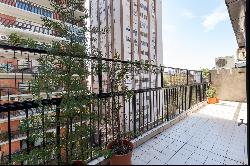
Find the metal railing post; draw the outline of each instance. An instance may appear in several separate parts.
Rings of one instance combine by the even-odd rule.
[[[134,94],[132,100],[132,104],[133,116],[134,116],[133,118],[134,122],[133,120],[134,125],[133,123],[134,130],[133,128],[134,131],[134,134],[136,134],[136,94]]]
[[[164,79],[163,81],[164,77],[164,68],[165,67],[161,66],[161,88],[165,87],[164,86]]]

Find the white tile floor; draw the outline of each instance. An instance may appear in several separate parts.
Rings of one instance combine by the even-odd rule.
[[[246,123],[247,111],[246,103],[242,103],[239,113],[238,118],[234,120],[235,113],[239,104],[238,102],[221,101],[220,103],[216,104],[208,105],[170,128],[146,142],[134,150],[132,160],[133,165],[209,165],[235,165],[233,164],[241,165],[246,164],[247,153],[246,152],[247,147],[246,144],[247,140],[246,125],[238,126],[239,119],[244,119],[244,123]]]

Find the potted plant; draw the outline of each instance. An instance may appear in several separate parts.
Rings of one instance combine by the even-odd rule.
[[[115,139],[108,144],[107,147],[108,150],[106,155],[110,160],[110,165],[131,165],[131,163],[132,151],[134,147],[133,143],[128,140],[125,138],[126,134],[121,131],[120,113],[122,107],[122,103],[118,95],[117,96],[118,93],[122,94],[123,101],[127,101],[128,100],[132,97],[133,93],[133,91],[128,89],[128,88],[125,84],[126,79],[128,79],[128,75],[131,70],[130,64],[126,63],[127,64],[118,62],[119,60],[119,54],[115,52],[115,56],[112,58],[117,62],[114,62],[110,64],[105,66],[102,70],[107,73],[107,78],[109,78],[110,83],[108,88],[110,93],[112,96],[112,101],[111,101],[113,106],[111,111],[114,116],[114,123],[115,133],[116,131]]]
[[[219,102],[218,98],[214,96],[216,96],[216,91],[215,87],[210,86],[207,90],[206,93],[206,97],[207,95],[208,101],[207,100],[208,104],[214,104]]]
[[[44,45],[44,49],[48,54],[42,54],[38,60],[39,64],[38,71],[34,80],[31,81],[31,91],[36,102],[41,110],[35,115],[31,116],[21,121],[20,130],[25,133],[30,133],[26,140],[27,144],[34,142],[42,144],[41,148],[31,148],[27,154],[25,151],[13,156],[11,163],[23,163],[33,165],[47,164],[51,162],[59,164],[68,164],[82,165],[86,164],[90,153],[95,153],[99,151],[99,147],[93,149],[90,139],[95,128],[89,121],[91,118],[92,122],[96,119],[96,113],[92,112],[90,106],[98,100],[97,95],[91,92],[86,81],[88,77],[96,74],[95,70],[90,72],[90,67],[95,68],[97,63],[89,57],[93,57],[97,52],[90,47],[88,41],[95,40],[92,38],[87,38],[87,33],[98,33],[97,29],[92,31],[87,27],[86,20],[89,17],[85,9],[81,16],[76,16],[74,12],[80,8],[84,8],[85,1],[81,0],[69,0],[63,2],[56,0],[50,0],[51,5],[60,16],[60,21],[55,21],[45,17],[42,18],[45,27],[56,32],[61,37],[61,41],[53,41]],[[13,45],[20,44],[20,41],[24,41],[33,49],[38,43],[31,39],[22,39],[13,33]],[[78,23],[82,25],[77,27]],[[53,100],[59,98],[62,100]],[[50,129],[57,129],[52,131]]]
[[[204,80],[202,81],[208,82],[209,80],[208,79],[210,75],[209,69],[208,68],[204,68],[200,71],[202,71],[202,77]]]
[[[134,135],[139,135],[142,133],[125,132],[120,129],[122,129],[121,124],[120,113],[124,103],[120,102],[118,96],[112,96],[112,102],[114,106],[112,110],[115,117],[116,127],[116,135],[115,139],[110,142],[107,146],[108,152],[106,157],[109,158],[110,165],[131,165],[132,152],[135,147],[133,143],[127,138],[129,138]],[[136,73],[141,73],[141,70],[148,71],[152,71],[157,69],[150,69],[151,65],[147,62],[147,63],[135,61],[136,62],[122,63],[114,63],[110,66],[106,68],[110,72],[107,72],[110,83],[110,90],[111,94],[120,93],[124,99],[126,101],[130,100],[135,95],[132,89],[130,89],[125,84],[127,79],[134,79]],[[115,60],[119,60],[118,53],[114,58]]]

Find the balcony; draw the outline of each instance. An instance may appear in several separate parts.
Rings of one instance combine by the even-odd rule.
[[[247,112],[246,103],[224,101],[220,101],[220,103],[213,105],[206,105],[179,122],[171,126],[168,124],[164,125],[170,127],[163,131],[136,148],[133,153],[133,164],[136,165],[248,165],[247,144],[247,126],[244,124],[240,125],[241,119],[247,119]],[[141,141],[146,138],[145,137],[140,139]]]
[[[133,133],[123,137],[133,141],[136,147],[133,153],[132,163],[149,165],[158,164],[206,164],[247,164],[246,139],[246,124],[238,125],[243,118],[246,123],[246,103],[240,102],[221,101],[217,104],[213,105],[206,104],[206,97],[205,92],[208,87],[208,83],[212,81],[217,86],[215,78],[221,78],[220,76],[214,77],[215,73],[211,73],[208,79],[203,78],[202,71],[198,71],[168,67],[162,67],[158,78],[160,83],[151,88],[136,89],[132,98],[126,102],[120,113],[122,124],[121,131]],[[35,149],[44,148],[50,144],[50,141],[42,139],[37,142],[30,142],[26,140],[33,131],[19,131],[19,129],[12,129],[13,123],[17,123],[16,128],[21,121],[38,114],[54,115],[54,119],[38,127],[37,131],[43,134],[56,134],[56,138],[62,134],[65,128],[65,122],[58,123],[58,118],[60,114],[60,109],[56,104],[61,99],[43,100],[43,106],[40,106],[33,101],[27,100],[20,95],[18,87],[11,87],[0,87],[2,91],[9,91],[10,88],[16,89],[16,93],[11,96],[18,99],[14,101],[10,100],[10,94],[5,94],[8,96],[0,96],[2,106],[0,103],[0,126],[5,132],[0,133],[1,139],[0,145],[4,152],[1,157],[1,163],[4,164],[11,160],[13,156],[23,154]],[[106,145],[115,138],[117,125],[113,116],[114,112],[109,108],[114,104],[110,101],[113,97],[103,85],[104,92],[100,96],[99,101],[86,107],[91,111],[97,113],[100,118],[95,124],[91,119],[83,120],[80,115],[75,115],[71,123],[72,131],[78,126],[79,127],[86,124],[95,126],[96,130],[91,132],[91,137],[87,146],[95,148],[99,147],[105,149]],[[86,159],[90,165],[107,162],[99,155],[91,152]],[[7,75],[6,79],[10,79],[13,82],[19,82],[17,78],[8,76],[11,74],[24,74],[14,70],[10,72],[7,69],[3,74]],[[24,48],[12,47],[7,48],[19,49],[20,53],[35,50]],[[58,156],[52,155],[50,161],[45,162],[57,162]],[[139,79],[137,83],[143,83],[144,79]],[[102,61],[116,61],[103,58]],[[56,146],[60,146],[60,142],[56,142]],[[97,90],[102,86],[98,83]],[[22,56],[18,56],[17,59],[22,59]],[[123,100],[117,93],[119,99]],[[23,144],[30,145],[25,147]],[[16,145],[17,142],[23,142]]]
[[[44,42],[46,43],[53,40],[60,40],[62,39],[55,31],[44,27],[44,26],[28,21],[16,18],[14,20],[13,18],[11,19],[1,16],[0,17],[0,22],[1,32],[0,30],[1,35],[7,35],[7,36],[12,33],[19,33],[19,34],[24,36],[28,36],[35,39],[39,39],[40,42]],[[2,39],[1,38],[1,43],[6,43],[8,42]]]

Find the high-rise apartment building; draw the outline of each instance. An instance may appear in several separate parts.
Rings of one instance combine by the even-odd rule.
[[[62,40],[55,31],[47,29],[43,24],[41,17],[46,17],[60,22],[59,14],[54,11],[49,0],[0,0],[0,43],[4,44],[8,44],[8,38],[11,33],[16,33],[25,38],[30,38],[41,43],[49,43],[53,40]],[[14,101],[24,98],[31,98],[29,81],[33,78],[33,74],[37,72],[37,67],[38,63],[36,59],[40,56],[34,53],[9,50],[0,49],[0,104],[2,104],[9,100]],[[11,112],[11,118],[10,122],[11,130],[11,154],[27,147],[25,134],[20,133],[19,128],[20,122],[25,116],[25,112],[21,110],[19,111]],[[4,156],[9,155],[9,142],[7,138],[8,126],[8,113],[0,113],[0,163]],[[29,110],[29,115],[36,113],[36,110]],[[76,14],[81,14],[81,11],[76,11]],[[39,142],[35,142],[35,144],[39,144]]]
[[[105,34],[100,33],[92,36],[97,39],[92,45],[101,50],[103,56],[107,58],[113,58],[117,52],[121,60],[138,61],[148,62],[154,65],[160,65],[163,63],[162,44],[162,0],[121,0],[117,1],[109,0],[90,0],[90,12],[91,16],[90,25],[101,29],[107,27],[109,31]],[[134,89],[153,88],[160,86],[160,76],[153,73],[141,73],[136,75],[135,79],[128,80],[128,86]],[[108,78],[103,77],[103,91],[106,91],[105,85],[108,85]],[[94,90],[98,90],[98,83],[94,83],[93,88]],[[94,82],[98,82],[98,80],[94,78]]]
[[[113,59],[118,53],[120,60],[136,62],[134,61],[146,62],[150,64],[159,66],[163,64],[162,41],[162,0],[89,0],[90,10],[90,26],[100,28],[100,29],[107,28],[109,32],[103,33],[99,33],[91,35],[96,39],[92,44],[92,47],[95,47],[101,51],[103,57]],[[125,116],[125,120],[121,123],[127,127],[132,126],[131,118],[138,122],[135,128],[142,128],[146,124],[149,117],[152,119],[157,119],[157,116],[161,110],[157,108],[157,104],[162,102],[162,93],[157,93],[153,91],[145,95],[139,94],[136,95],[136,104],[134,108],[129,102],[125,102],[120,99],[125,107],[121,109],[120,114],[121,117]],[[149,71],[142,70],[140,71],[135,71],[134,76],[126,80],[127,88],[136,90],[141,89],[151,89],[161,87],[161,74]],[[106,73],[102,73],[102,78],[95,76],[92,80],[92,87],[94,92],[102,91],[103,92],[110,92],[111,87],[110,80]],[[149,104],[152,98],[153,103]],[[143,111],[143,116],[139,113]],[[130,111],[134,109],[136,111]],[[101,79],[102,83],[99,82]]]

